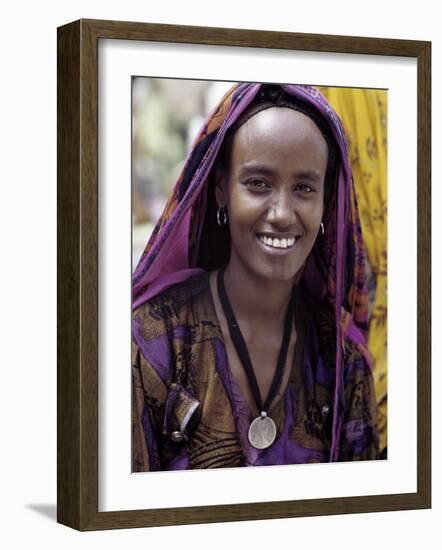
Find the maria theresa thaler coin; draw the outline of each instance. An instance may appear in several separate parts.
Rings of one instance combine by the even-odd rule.
[[[274,422],[269,416],[259,416],[253,420],[249,427],[248,434],[248,438],[251,445],[255,448],[259,450],[265,449],[271,446],[276,437],[277,430]]]

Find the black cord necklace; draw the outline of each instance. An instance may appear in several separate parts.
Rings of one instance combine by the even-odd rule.
[[[226,292],[224,284],[224,267],[218,271],[217,284],[218,292],[225,316],[227,320],[230,335],[245,372],[258,410],[261,414],[251,422],[248,433],[249,442],[255,448],[260,450],[270,447],[276,438],[276,426],[273,420],[268,416],[267,412],[281,385],[289,344],[293,319],[293,309],[294,289],[286,311],[283,336],[275,373],[267,396],[263,404],[256,377],[247,348]]]

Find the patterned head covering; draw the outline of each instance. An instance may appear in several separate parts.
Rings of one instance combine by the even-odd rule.
[[[343,345],[345,336],[366,350],[368,311],[368,297],[366,283],[365,255],[354,187],[343,126],[338,116],[321,93],[312,86],[284,84],[277,85],[294,104],[296,109],[304,112],[314,120],[323,134],[333,141],[336,165],[333,178],[325,182],[327,199],[323,218],[325,233],[316,242],[305,264],[299,284],[315,296],[328,301],[334,307],[336,338],[336,376],[331,453],[331,460],[337,459],[344,404],[343,384]],[[196,139],[173,191],[141,257],[133,276],[133,307],[136,308],[170,286],[208,269],[216,268],[225,261],[226,241],[222,242],[215,224],[215,205],[211,173],[229,129],[236,123],[243,112],[258,101],[261,93],[271,85],[255,83],[240,83],[230,89],[209,117]],[[218,266],[216,257],[214,250],[219,251]]]

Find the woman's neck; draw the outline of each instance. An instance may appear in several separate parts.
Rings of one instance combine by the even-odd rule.
[[[245,322],[250,328],[252,332],[266,330],[274,331],[283,326],[286,311],[293,289],[293,281],[284,281],[259,278],[245,269],[241,269],[229,262],[226,268],[224,276],[224,282],[226,290],[237,320]]]

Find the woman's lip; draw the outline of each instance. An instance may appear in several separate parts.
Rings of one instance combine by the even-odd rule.
[[[281,240],[282,238],[288,239],[292,238],[297,239],[301,236],[300,234],[290,233],[283,233],[263,232],[257,232],[256,235],[259,236],[264,236],[272,238],[272,239],[277,238]]]
[[[268,236],[269,234],[264,233],[260,233],[255,235],[257,240],[259,244],[262,248],[267,254],[278,255],[278,256],[283,255],[289,254],[294,251],[301,236],[296,236],[294,244],[285,248],[279,248],[271,246],[266,244],[260,239],[260,235],[264,235]],[[278,236],[273,238],[279,238]],[[284,238],[286,237],[281,237]]]

